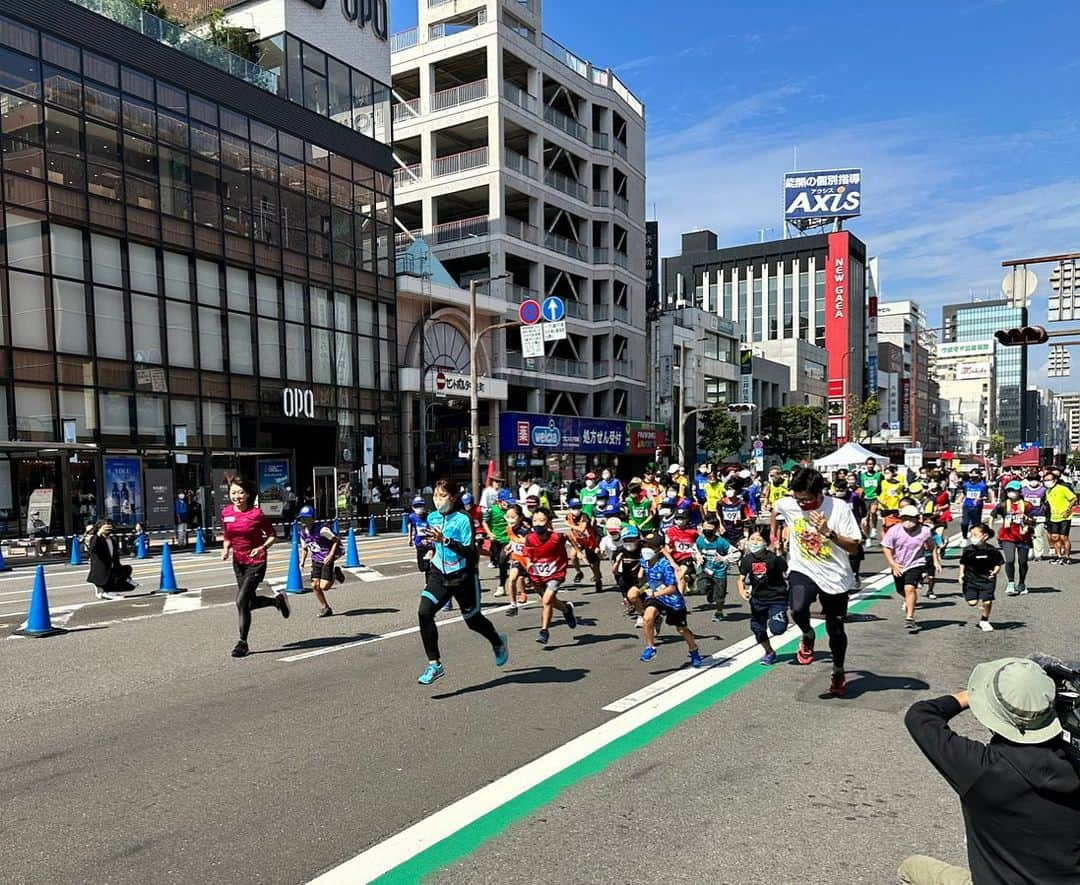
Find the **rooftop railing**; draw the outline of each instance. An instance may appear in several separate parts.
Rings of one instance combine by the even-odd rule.
[[[430,98],[430,108],[433,113],[486,98],[488,93],[488,82],[486,78],[468,83],[462,84],[433,93]]]

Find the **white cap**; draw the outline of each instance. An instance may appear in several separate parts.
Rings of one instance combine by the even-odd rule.
[[[668,473],[673,475],[681,471],[682,469],[681,465],[677,464],[672,464],[668,469]]]
[[[618,517],[610,517],[606,520],[605,527],[607,531],[621,531],[622,527],[622,520]]]
[[[908,505],[900,509],[899,514],[902,517],[913,517],[917,518],[919,515],[919,510],[914,506]]]

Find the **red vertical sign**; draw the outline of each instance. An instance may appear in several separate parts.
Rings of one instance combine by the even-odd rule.
[[[844,395],[842,415],[836,415],[834,409],[830,418],[830,427],[835,429],[838,442],[842,444],[848,440],[847,419],[847,396],[850,392],[849,380],[851,372],[850,359],[850,271],[849,236],[846,231],[828,234],[827,249],[825,304],[825,346],[829,354],[829,380],[831,389],[834,383],[842,380]]]

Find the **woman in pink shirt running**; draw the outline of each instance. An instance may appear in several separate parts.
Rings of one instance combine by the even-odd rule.
[[[260,583],[264,580],[267,566],[267,550],[277,541],[273,526],[261,510],[253,505],[254,493],[253,484],[238,477],[232,477],[228,487],[231,504],[222,509],[221,515],[224,537],[222,560],[227,560],[232,553],[234,572],[238,587],[236,603],[238,609],[240,638],[232,652],[234,658],[248,655],[247,639],[251,623],[251,613],[254,609],[275,606],[286,619],[291,613],[285,592],[278,592],[275,597],[259,596],[257,592]]]

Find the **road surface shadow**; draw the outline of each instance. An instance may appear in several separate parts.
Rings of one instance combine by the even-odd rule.
[[[392,613],[399,613],[401,609],[393,608],[359,608],[347,611],[335,612],[333,616],[340,616],[349,617],[363,615],[370,615]]]
[[[928,690],[930,685],[922,679],[912,676],[890,676],[875,674],[869,670],[848,671],[848,680],[846,686],[845,698],[852,699],[868,693],[903,691],[914,692]],[[820,697],[832,697],[827,692]]]
[[[550,650],[556,648],[590,645],[611,641],[631,639],[635,639],[637,635],[628,633],[602,634],[596,634],[575,632],[565,634],[573,640],[559,645],[547,645],[545,649]]]
[[[885,619],[871,613],[855,613],[846,615],[845,620],[846,623],[856,623],[882,621]]]
[[[995,631],[1004,630],[1012,630],[1026,627],[1026,622],[1014,621],[997,621],[990,618]]]
[[[368,639],[376,638],[379,634],[363,632],[350,636],[316,637],[283,644],[280,648],[272,649],[262,649],[248,652],[250,655],[263,654],[270,654],[327,648]]]
[[[952,625],[964,627],[968,622],[963,620],[951,619],[931,619],[929,620],[917,620],[916,622],[920,628],[920,632],[924,632]]]
[[[1052,587],[1029,587],[1027,589],[1029,593],[1061,593],[1060,588]]]
[[[495,688],[505,685],[521,684],[525,685],[571,683],[579,681],[592,671],[585,668],[577,668],[561,669],[549,666],[542,666],[508,671],[506,674],[487,682],[466,687],[453,692],[432,695],[432,699],[441,700]]]

